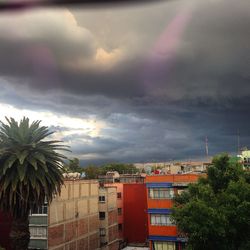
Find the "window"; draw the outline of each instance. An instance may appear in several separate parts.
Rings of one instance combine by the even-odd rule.
[[[45,227],[30,227],[29,230],[30,230],[30,234],[31,238],[47,238],[47,228]]]
[[[105,196],[99,196],[99,202],[105,202]]]
[[[122,198],[121,192],[118,192],[117,194],[117,198],[120,199]]]
[[[99,218],[100,220],[104,220],[105,218],[105,212],[99,212]]]
[[[154,242],[154,249],[157,250],[174,250],[176,249],[175,244],[174,242]]]
[[[29,214],[34,215],[39,214],[39,215],[43,214],[41,215],[47,215],[48,213],[48,208],[47,204],[45,204],[41,206],[36,209],[32,209],[31,213]]]
[[[106,246],[108,243],[109,242],[101,242],[100,245],[100,247]]]
[[[118,208],[118,215],[122,215],[122,208]]]
[[[151,214],[150,217],[150,221],[151,225],[164,226],[169,226],[173,225],[172,221],[170,220],[170,216],[166,214]]]
[[[123,226],[121,225],[123,224],[118,224],[118,230],[121,231],[122,231]]]
[[[174,192],[173,188],[149,188],[149,198],[156,199],[170,199],[174,197]]]
[[[106,229],[104,228],[100,228],[100,236],[106,236]]]

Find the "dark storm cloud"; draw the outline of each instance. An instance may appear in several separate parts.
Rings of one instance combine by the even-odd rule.
[[[182,4],[163,4],[164,9],[160,4],[153,8],[143,7],[144,13],[138,8],[113,12],[97,11],[90,17],[83,12],[76,25],[73,20],[67,21],[68,13],[61,16],[60,11],[56,16],[57,24],[51,24],[49,28],[45,25],[53,21],[53,13],[47,13],[49,21],[42,19],[42,13],[38,13],[41,17],[26,17],[18,16],[25,26],[28,20],[33,20],[35,24],[21,27],[20,35],[13,35],[16,28],[13,24],[1,41],[1,71],[14,76],[17,72],[26,73],[22,81],[31,88],[40,90],[57,91],[82,95],[91,94],[99,94],[112,97],[124,98],[143,97],[153,94],[166,96],[167,98],[174,99],[205,97],[231,96],[235,91],[240,95],[249,94],[249,88],[246,88],[249,81],[249,40],[248,24],[250,20],[247,9],[250,4],[230,1],[217,1],[213,3],[201,4],[195,2],[192,18],[187,24],[183,34],[180,38],[180,44],[174,56],[172,66],[165,61],[154,71],[149,74],[143,72],[150,59],[149,55],[154,42],[175,15],[171,11],[177,14]],[[79,71],[61,64],[65,61],[76,63],[75,59],[92,60],[100,42],[108,51],[117,48],[124,47],[125,59],[119,63],[111,70],[99,70],[98,66],[92,68],[84,67]],[[149,79],[151,83],[149,87],[143,83]],[[60,27],[60,21],[64,21],[66,28],[62,25]],[[86,21],[87,29],[81,26]],[[100,25],[104,19],[104,28]],[[26,27],[28,35],[24,35]],[[113,43],[111,49],[107,46]],[[126,30],[120,28],[126,26]],[[34,32],[37,28],[40,32]],[[105,42],[103,36],[107,37]],[[96,27],[96,23],[101,26]],[[77,16],[81,15],[78,11]]]
[[[121,151],[121,150],[130,146],[130,142],[119,141],[115,139],[105,138],[95,137],[91,137],[87,139],[89,140],[84,141],[84,136],[75,134],[74,136],[78,136],[82,139],[79,141],[74,141],[74,143],[71,147],[71,149],[75,154],[86,155],[84,154],[89,154],[102,155],[102,156],[106,155],[110,156],[117,155],[117,152]],[[63,138],[64,141],[67,142],[67,138]]]
[[[204,2],[191,0],[191,18],[186,23],[182,33],[177,37],[178,43],[172,52],[171,57],[163,52],[160,56],[161,61],[154,61],[151,56],[162,34],[183,9],[189,8],[185,1],[158,4],[154,6],[119,9],[113,12],[107,9],[86,11],[72,10],[76,19],[67,12],[63,14],[59,12],[46,14],[47,19],[42,18],[42,12],[37,16],[17,16],[22,20],[19,33],[14,32],[18,25],[17,20],[8,30],[1,22],[5,17],[0,18],[0,31],[6,35],[0,38],[0,73],[6,81],[0,81],[2,89],[0,94],[1,102],[36,110],[48,110],[74,117],[100,119],[106,123],[99,137],[86,138],[82,135],[72,134],[62,139],[73,142],[72,150],[87,161],[87,154],[96,154],[90,159],[98,161],[149,161],[192,158],[205,156],[204,144],[205,136],[208,137],[210,155],[223,151],[235,152],[237,148],[237,130],[240,130],[242,145],[250,145],[249,131],[250,119],[249,103],[250,91],[249,83],[250,77],[250,36],[249,29],[250,17],[249,13],[250,3],[246,1],[221,0]],[[104,63],[97,60],[97,56],[100,51]],[[34,19],[34,24],[26,26],[27,22]]]

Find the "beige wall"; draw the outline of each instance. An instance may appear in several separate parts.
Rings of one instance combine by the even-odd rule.
[[[107,211],[115,209],[117,209],[117,187],[104,187],[99,189],[99,196],[105,196],[105,202],[99,202],[99,210],[102,211]]]
[[[82,182],[84,183],[80,183],[81,195],[81,197],[84,197],[89,196],[90,190],[89,192],[90,188],[90,185],[88,183]]]
[[[92,181],[76,180],[74,181],[65,181],[65,185],[62,187],[61,194],[54,199],[50,205],[49,210],[49,224],[51,225],[59,223],[66,220],[70,220],[75,218],[75,216],[82,217],[86,216],[87,214],[91,214],[98,213],[98,181]]]
[[[99,196],[105,196],[105,202],[99,202],[99,211],[104,212],[105,212],[106,218],[105,216],[105,220],[100,220],[100,228],[105,228],[106,230],[106,236],[99,237],[101,238],[101,243],[107,243],[107,245],[104,245],[100,248],[103,250],[108,250],[110,249],[109,245],[112,244],[112,247],[115,243],[118,247],[118,226],[117,205],[117,187],[105,186],[107,187],[99,188]]]
[[[115,187],[111,187],[109,188],[108,189],[108,208],[109,210],[112,209],[116,208],[117,210],[117,188]]]
[[[92,198],[90,198],[89,201],[89,212],[90,214],[97,213],[98,211],[98,200],[94,197]]]
[[[75,180],[67,180],[61,190],[61,194],[54,198],[49,207],[49,231],[50,235],[48,235],[49,243],[49,249],[60,249],[64,250],[68,249],[69,244],[76,247],[73,249],[80,250],[83,244],[87,245],[83,248],[90,250],[98,249],[99,245],[93,249],[90,248],[96,245],[92,242],[99,242],[99,229],[98,192],[99,185],[97,181]]]

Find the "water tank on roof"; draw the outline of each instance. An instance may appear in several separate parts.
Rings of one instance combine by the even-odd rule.
[[[107,176],[114,178],[119,178],[120,176],[118,172],[116,171],[110,171],[106,173],[106,177]]]

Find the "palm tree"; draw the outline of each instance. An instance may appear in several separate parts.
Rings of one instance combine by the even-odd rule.
[[[8,212],[13,216],[13,222],[10,236],[11,246],[13,250],[27,250],[30,238],[29,227],[29,214],[31,209],[35,209],[44,204],[46,199],[49,204],[54,196],[58,194],[63,183],[62,168],[63,161],[66,157],[56,151],[59,150],[67,150],[65,145],[60,145],[60,141],[44,139],[54,132],[49,132],[48,127],[40,126],[40,121],[36,121],[30,124],[29,119],[24,117],[19,123],[12,118],[8,119],[6,123],[0,122],[0,210]]]

